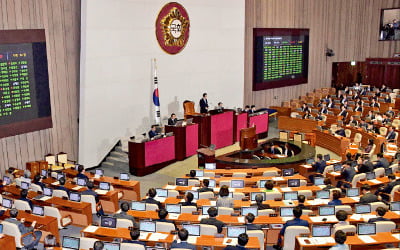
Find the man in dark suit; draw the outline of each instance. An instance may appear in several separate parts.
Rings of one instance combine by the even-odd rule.
[[[216,219],[217,214],[218,216],[218,212],[217,208],[213,207],[210,207],[207,211],[209,218],[205,218],[201,219],[200,224],[204,224],[213,225],[217,227],[218,234],[222,232],[222,228],[224,225],[224,223],[223,222]]]
[[[388,160],[384,157],[382,153],[378,153],[377,156],[377,162],[374,166],[374,169],[383,167],[384,169],[388,168],[390,164],[389,164]]]
[[[183,205],[181,206],[193,206],[197,207],[196,203],[194,202],[193,201],[194,197],[193,192],[192,194],[189,190],[186,194],[184,200],[185,198],[185,201],[180,203],[181,204]]]
[[[347,117],[347,113],[346,108],[344,105],[341,105],[341,112],[337,115],[339,116],[343,116],[343,118],[346,118]]]
[[[40,240],[42,235],[42,231],[34,231],[34,228],[36,224],[36,221],[32,222],[31,226],[27,227],[24,225],[25,219],[21,219],[19,222],[17,218],[18,214],[18,210],[14,208],[10,210],[10,218],[6,218],[5,221],[12,223],[17,225],[19,230],[22,236],[23,235],[32,232],[33,232],[34,236],[30,234],[29,234],[21,239],[24,245],[24,249],[34,249],[38,244]]]
[[[157,204],[159,208],[162,208],[162,204],[158,201],[153,198],[155,197],[157,193],[155,189],[154,188],[150,188],[148,191],[148,198],[142,200],[146,203]]]
[[[373,171],[374,168],[372,162],[370,161],[368,156],[362,156],[364,157],[360,157],[357,161],[358,167],[358,173],[365,173]]]
[[[228,246],[223,249],[226,250],[243,250],[247,248],[245,247],[248,242],[249,239],[247,234],[245,233],[243,233],[238,236],[238,244],[235,246]]]
[[[62,176],[59,180],[59,186],[55,189],[59,190],[63,190],[66,191],[66,192],[69,198],[69,193],[70,193],[68,189],[65,187],[64,186],[66,182],[66,179],[63,177]]]
[[[368,184],[363,184],[361,188],[361,191],[363,195],[360,198],[360,204],[367,204],[372,202],[376,202],[379,201],[377,196],[376,195],[371,193],[370,190],[370,185]]]
[[[86,179],[86,183],[88,181],[88,177],[84,174],[85,172],[84,166],[83,165],[79,165],[77,170],[78,172],[77,176],[76,176],[77,178]]]
[[[41,187],[43,191],[43,189],[47,186],[45,184],[41,182],[42,178],[40,174],[37,174],[34,176],[33,183]]]
[[[287,156],[288,157],[294,156],[293,155],[293,151],[289,148],[289,144],[286,142],[282,148],[282,154]]]
[[[114,214],[113,217],[119,219],[126,219],[132,221],[134,229],[135,228],[139,227],[138,226],[135,221],[135,218],[131,215],[127,214],[127,213],[129,210],[129,203],[127,202],[122,202],[120,206],[122,212]]]
[[[174,113],[173,112],[168,120],[168,125],[174,126],[175,125],[177,121],[176,114]]]
[[[327,114],[328,112],[328,107],[327,109],[325,102],[324,104],[323,102],[322,107],[319,112],[322,114]]]
[[[387,116],[392,117],[394,117],[395,114],[391,106],[389,106],[388,109],[387,113],[386,111]]]
[[[312,165],[314,169],[316,172],[321,174],[323,173],[325,168],[326,168],[326,163],[323,159],[323,158],[322,154],[318,154],[317,157],[317,161],[313,164]]]
[[[274,248],[279,249],[281,249],[281,244],[287,227],[292,226],[302,226],[309,227],[309,225],[307,221],[300,218],[302,214],[302,209],[299,207],[294,207],[293,210],[293,214],[295,218],[286,222],[281,230],[280,229],[279,237],[277,245],[274,245]]]
[[[94,196],[95,200],[96,201],[98,210],[97,213],[98,216],[102,216],[105,215],[104,211],[102,207],[97,193],[93,190],[94,186],[94,183],[92,181],[88,181],[86,184],[86,186],[88,189],[82,192],[81,191],[81,195],[90,195]]]
[[[356,172],[354,168],[354,167],[351,166],[351,162],[350,161],[346,161],[343,165],[343,167],[341,171],[341,178],[343,179],[347,182],[351,183]],[[340,187],[342,186],[342,182],[340,181],[339,181],[337,186]],[[346,188],[350,187],[347,183],[343,185]]]
[[[386,139],[389,143],[390,142],[394,141],[394,140],[396,136],[396,134],[392,126],[390,126],[387,134]]]
[[[159,219],[154,220],[160,222],[173,223],[174,225],[174,222],[170,220],[167,220],[166,218],[168,215],[168,211],[166,209],[162,208],[163,209],[158,210],[158,215]]]
[[[261,225],[253,224],[255,217],[253,213],[247,213],[249,214],[245,215],[245,225],[248,231],[249,230],[261,230]]]
[[[156,129],[157,126],[155,125],[153,125],[152,124],[151,129],[148,133],[149,138],[151,139],[159,134],[157,132]]]
[[[388,194],[390,194],[395,186],[400,185],[400,179],[398,180],[396,180],[396,176],[393,174],[389,174],[388,176],[389,182],[386,186],[382,187],[380,187],[376,193],[376,194],[380,194],[381,198],[385,200],[389,200],[389,198]]]
[[[203,97],[201,98],[199,103],[200,107],[200,113],[207,113],[208,111],[209,105],[208,107],[207,93],[203,93]]]
[[[193,245],[187,242],[187,240],[189,235],[188,231],[184,228],[183,228],[178,231],[179,242],[176,240],[173,241],[171,245],[171,249],[177,248],[182,249],[190,249],[195,250],[197,249],[196,246]]]
[[[375,218],[370,218],[368,221],[368,223],[372,223],[382,221],[391,221],[390,219],[384,218],[383,217],[386,213],[386,209],[383,207],[378,207],[376,210],[376,212],[378,216]]]
[[[30,208],[33,209],[33,204],[31,200],[27,198],[28,192],[28,190],[24,189],[22,189],[20,193],[20,200],[25,201],[29,204]]]
[[[140,231],[138,229],[134,229],[130,231],[130,234],[131,240],[123,240],[123,243],[130,243],[137,244],[141,245],[146,246],[146,243],[138,240],[140,236]]]
[[[209,179],[203,179],[202,183],[202,187],[197,190],[199,192],[213,192],[213,189],[208,187],[209,185]]]

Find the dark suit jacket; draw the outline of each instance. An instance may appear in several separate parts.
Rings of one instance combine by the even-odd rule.
[[[208,101],[207,99],[201,98],[199,103],[200,105],[200,113],[207,113],[208,111]]]
[[[176,243],[178,242],[176,241],[177,240],[173,241],[171,245],[171,249],[178,248],[187,249],[191,249],[195,250],[197,249],[196,246],[193,245],[185,241],[185,242]]]
[[[307,221],[305,220],[303,220],[299,218],[295,218],[295,219],[287,221],[284,225],[280,232],[281,235],[284,235],[286,228],[290,226],[303,226],[308,227],[309,225]]]
[[[27,198],[22,198],[21,196],[20,200],[28,202],[29,205],[32,210],[33,208],[33,204],[31,200]]]
[[[389,163],[387,159],[383,157],[384,158],[382,158],[379,160],[378,161],[374,166],[375,170],[377,168],[383,167],[384,168],[388,168],[390,164]]]
[[[260,210],[270,209],[270,205],[266,204],[265,204],[259,203],[261,204],[257,204],[257,209]]]
[[[123,240],[123,243],[128,243],[137,244],[141,245],[146,246],[146,243],[141,241],[135,240]]]
[[[257,224],[245,224],[247,230],[261,230],[262,226]]]
[[[162,204],[158,201],[154,199],[149,197],[149,198],[144,199],[142,200],[143,202],[153,204],[157,204],[159,208],[162,208]]]
[[[177,121],[177,118],[174,119],[170,118],[168,120],[168,125],[175,125]]]
[[[398,181],[391,182],[386,185],[382,190],[382,192],[390,194],[392,190],[396,185],[400,185],[400,180],[396,180]]]
[[[225,250],[241,250],[248,249],[246,247],[237,245],[235,246],[228,246],[223,249]]]
[[[343,168],[342,173],[341,171],[341,175],[345,180],[347,182],[351,182],[353,178],[356,173],[354,168],[352,167],[348,167],[350,168]]]
[[[181,202],[179,203],[183,205],[181,206],[193,206],[197,207],[197,204],[193,202],[188,202],[184,201],[186,202]]]
[[[378,217],[374,218],[370,218],[368,221],[368,223],[372,223],[382,221],[390,221],[392,220],[385,218],[381,217]]]
[[[392,131],[388,133],[386,137],[387,140],[391,140],[395,139],[396,133],[395,135],[395,131]]]
[[[367,204],[372,202],[376,202],[378,201],[378,197],[375,195],[371,193],[368,193],[360,197],[360,202],[358,203],[363,204]]]
[[[158,133],[152,130],[151,129],[148,133],[148,135],[150,139],[156,136],[157,134]]]
[[[321,173],[321,174],[323,173],[325,168],[326,168],[326,163],[323,159],[322,161],[319,161],[315,162],[315,164],[313,166],[315,170],[317,173]]]
[[[293,156],[292,152],[293,151],[288,148],[282,147],[282,154],[287,155],[289,157]]]
[[[219,233],[223,232],[222,231],[222,227],[224,226],[224,223],[223,222],[218,220],[214,217],[212,218],[203,218],[200,222],[200,224],[204,224],[213,225],[217,227],[218,234]]]
[[[61,190],[63,190],[67,192],[67,193],[69,197],[70,192],[66,187],[62,186],[58,186],[56,189]]]
[[[213,189],[208,187],[203,187],[201,188],[200,188],[196,191],[201,192],[213,192]]]
[[[337,115],[340,116],[347,117],[347,112],[348,111],[344,110],[342,111]]]
[[[130,215],[125,212],[121,211],[120,213],[117,213],[113,215],[114,218],[121,219],[125,219],[129,220],[133,222],[133,226],[135,227],[139,227],[138,226],[135,221],[135,218],[134,217]]]

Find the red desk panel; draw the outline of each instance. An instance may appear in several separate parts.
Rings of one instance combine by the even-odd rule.
[[[240,139],[240,130],[248,127],[247,120],[248,122],[248,115],[246,112],[242,112],[244,113],[236,114],[234,116],[234,142],[239,141]]]
[[[220,148],[228,146],[233,144],[233,115],[234,115],[233,111],[228,111],[226,112],[212,115],[211,118],[211,144],[215,144],[216,148]]]
[[[258,135],[263,134],[267,135],[268,129],[269,115],[268,113],[264,113],[266,114],[257,115],[249,117],[249,127],[252,127],[254,124],[256,127],[256,132]]]

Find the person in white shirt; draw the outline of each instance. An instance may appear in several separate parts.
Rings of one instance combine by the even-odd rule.
[[[336,245],[330,248],[330,250],[349,250],[349,248],[347,244],[345,244],[346,238],[347,238],[346,233],[341,230],[337,230],[334,237],[335,239]]]
[[[336,218],[338,219],[338,223],[332,226],[335,228],[337,227],[350,225],[351,224],[347,221],[346,221],[348,216],[347,212],[343,210],[340,210],[336,212]]]

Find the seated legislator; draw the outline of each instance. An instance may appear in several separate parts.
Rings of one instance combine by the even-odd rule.
[[[331,180],[329,180],[331,179],[326,177],[323,182],[325,186],[322,190],[326,191],[331,189],[335,188],[332,184]]]
[[[203,179],[203,181],[201,183],[201,188],[200,188],[196,191],[201,192],[213,192],[213,189],[211,188],[209,188],[209,179]]]
[[[200,113],[207,113],[208,111],[209,105],[208,107],[207,93],[203,93],[203,97],[201,98],[199,102],[200,108]]]
[[[219,193],[219,197],[217,198],[216,205],[218,207],[224,207],[233,208],[234,204],[234,202],[233,198],[230,198],[229,195],[229,190],[228,186],[224,185],[220,188]]]
[[[219,102],[216,108],[217,112],[219,113],[223,113],[224,109],[223,104],[222,102]]]
[[[326,163],[324,159],[323,160],[323,156],[322,154],[318,154],[317,156],[317,160],[316,162],[312,164],[312,166],[317,173],[322,174],[324,171],[326,167]]]
[[[389,142],[394,142],[394,140],[396,136],[396,134],[393,127],[391,126],[390,125],[387,133],[386,140]]]
[[[268,204],[263,204],[263,200],[264,198],[261,194],[257,194],[255,197],[255,199],[256,205],[258,210],[261,210],[270,209],[270,205]]]
[[[306,103],[303,103],[301,109],[302,112],[310,111],[310,109]]]
[[[146,243],[142,241],[138,240],[140,235],[140,231],[136,228],[134,228],[134,229],[130,231],[130,234],[131,240],[123,240],[123,244],[124,243],[139,244],[140,245],[146,246]]]
[[[293,209],[293,214],[295,218],[286,222],[281,230],[280,229],[279,237],[277,245],[274,245],[274,248],[279,249],[281,249],[281,244],[287,227],[294,226],[302,226],[309,227],[309,225],[308,221],[301,219],[300,218],[302,214],[302,210],[300,207],[296,207],[294,208]]]
[[[313,117],[308,109],[307,111],[306,109],[305,113],[302,118],[305,119],[309,119]]]
[[[400,185],[400,179],[398,180],[396,180],[396,176],[394,174],[390,174],[386,177],[388,177],[389,183],[382,187],[378,188],[376,195],[380,194],[379,195],[381,196],[383,200],[388,201],[389,199],[389,195],[392,191],[395,186]]]
[[[249,239],[247,234],[245,233],[241,233],[238,237],[238,244],[235,246],[228,246],[223,249],[226,250],[241,250],[248,249],[245,247],[248,242]]]
[[[264,185],[265,189],[265,192],[273,192],[274,190],[273,191],[274,187],[274,184],[272,180],[267,180]]]
[[[337,186],[337,187],[341,187],[348,188],[351,186],[347,183],[351,183],[356,173],[356,172],[353,166],[351,166],[351,162],[350,161],[346,161],[343,165],[343,167],[341,171],[341,178],[348,182],[343,184],[342,181],[338,181]]]
[[[348,215],[348,213],[347,212],[343,210],[340,210],[335,213],[337,214],[335,214],[338,221],[339,222],[333,225],[334,228],[342,226],[347,226],[351,224],[347,221]]]
[[[247,112],[250,114],[255,114],[256,112],[256,106],[255,105],[251,105],[250,110]]]
[[[148,133],[149,138],[151,139],[159,134],[157,132],[156,130],[157,126],[156,125],[152,125],[151,128],[151,129]]]
[[[339,114],[337,115],[339,116],[343,116],[341,117],[346,118],[348,113],[347,114],[346,107],[343,105],[341,105],[341,110]]]
[[[138,226],[135,221],[135,218],[127,213],[129,210],[130,209],[129,204],[128,202],[122,202],[120,206],[122,212],[114,214],[112,217],[119,219],[126,219],[132,221],[134,229],[135,228],[139,227]]]
[[[63,177],[62,176],[59,180],[59,186],[55,189],[59,190],[63,190],[67,192],[66,193],[68,194],[69,197],[69,193],[70,193],[68,189],[65,187],[64,186],[66,182],[66,179]]]
[[[337,230],[339,231],[335,232],[334,238],[336,243],[336,245],[328,249],[331,250],[349,250],[349,248],[347,244],[345,244],[345,242],[347,238],[346,233],[341,230]]]
[[[157,194],[156,190],[154,188],[150,188],[148,191],[148,198],[141,200],[145,202],[145,203],[156,204],[157,204],[159,208],[162,208],[162,206],[161,202],[158,201],[153,198],[157,195]]]
[[[289,148],[289,144],[286,142],[282,148],[282,154],[288,157],[294,156],[293,155],[293,151]]]
[[[368,143],[366,147],[364,148],[363,153],[364,154],[368,154],[370,153],[372,149],[374,144],[374,140],[372,139],[368,139]]]
[[[28,197],[27,199],[28,194],[28,190],[26,189],[22,189],[20,193],[20,200],[25,201],[28,203],[32,211],[33,208],[33,204],[32,202]]]
[[[382,221],[391,221],[390,219],[382,217],[386,214],[387,211],[386,208],[382,207],[377,207],[376,210],[377,217],[375,218],[370,218],[368,221],[368,223],[372,223]]]
[[[175,113],[172,113],[169,119],[168,120],[168,125],[174,126],[174,124],[175,126],[178,120]]]
[[[262,228],[262,226],[261,225],[253,224],[253,223],[255,219],[255,215],[252,213],[248,213],[245,217],[245,225],[247,230],[261,230]]]
[[[248,113],[249,113],[250,109],[250,106],[249,105],[245,105],[245,107],[243,111],[243,112]]]
[[[189,193],[188,191],[184,197],[185,202],[181,202],[179,203],[183,205],[181,206],[195,206],[195,207],[197,206],[195,202],[193,202],[194,197],[193,193],[189,191]]]
[[[17,218],[18,214],[18,210],[14,208],[10,210],[10,218],[6,218],[5,221],[12,223],[17,225],[21,235],[33,232],[34,236],[30,234],[21,239],[23,243],[24,247],[24,249],[33,249],[37,247],[42,235],[42,231],[34,231],[34,228],[36,224],[36,221],[33,221],[30,227],[27,227],[24,225],[25,219],[21,219],[20,222]]]
[[[176,248],[183,249],[190,249],[195,250],[197,249],[196,246],[189,243],[187,241],[189,235],[188,231],[184,228],[183,228],[178,231],[178,233],[179,241],[175,240],[173,241],[171,245],[171,249],[178,249]]]
[[[75,176],[78,178],[86,179],[87,182],[88,180],[88,178],[85,174],[85,170],[83,165],[79,165],[77,171],[78,169],[78,174]]]
[[[342,205],[342,201],[340,199],[341,194],[340,193],[338,190],[333,190],[332,193],[332,200],[328,202],[328,205]]]
[[[209,207],[211,208],[208,208],[207,212],[209,216],[209,218],[205,218],[201,219],[200,224],[204,224],[213,225],[217,227],[217,232],[220,233],[222,232],[222,228],[226,225],[221,221],[217,220],[216,217],[218,215],[218,211],[217,208],[213,207]]]
[[[41,182],[42,178],[40,174],[37,174],[34,176],[33,183],[41,187],[43,191],[43,188],[47,186],[43,183],[42,184],[42,180]]]
[[[310,208],[305,206],[304,204],[306,199],[307,198],[303,195],[298,195],[298,205],[295,207],[298,207],[302,209],[303,210],[310,210]]]
[[[158,217],[160,218],[156,219],[156,221],[170,223],[174,223],[173,221],[169,220],[166,219],[166,218],[168,215],[168,211],[166,209],[162,208],[163,209],[158,210]]]
[[[198,180],[198,178],[196,176],[196,170],[190,170],[189,177],[189,179]]]
[[[101,241],[96,241],[93,246],[93,250],[103,250],[104,248],[104,243]]]
[[[388,168],[390,164],[389,164],[388,160],[384,157],[382,153],[378,153],[377,156],[377,162],[374,166],[374,169],[383,167],[384,169]]]
[[[82,192],[81,191],[81,195],[90,195],[94,196],[96,203],[97,209],[96,207],[97,212],[97,216],[104,216],[105,214],[103,210],[102,206],[97,193],[94,190],[93,192],[94,184],[92,181],[88,181],[86,184],[87,190],[86,190]]]
[[[374,168],[373,164],[370,160],[369,156],[365,155],[362,156],[357,159],[358,173],[363,173],[372,172]]]
[[[371,188],[369,184],[363,184],[361,187],[361,191],[363,195],[360,198],[360,204],[366,204],[379,201],[377,196],[376,195],[371,193],[370,190]]]

